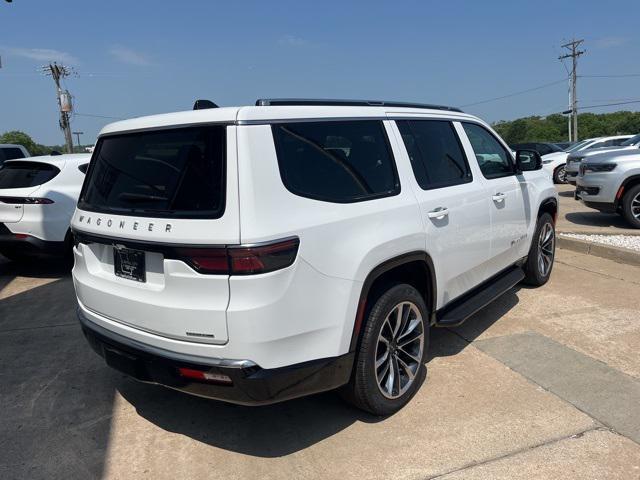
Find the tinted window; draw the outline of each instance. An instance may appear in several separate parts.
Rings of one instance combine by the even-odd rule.
[[[8,147],[10,148],[3,148],[2,151],[5,160],[24,158],[24,155],[21,149],[13,147]]]
[[[452,124],[446,121],[426,120],[396,121],[407,150],[416,179],[421,188],[430,189],[470,182],[472,178],[468,164]]]
[[[83,164],[79,166],[78,167],[79,170],[84,174],[88,173],[87,172],[88,166],[88,162],[87,164]]]
[[[12,161],[4,163],[0,169],[0,189],[33,187],[41,185],[53,179],[60,171],[57,167],[49,164],[33,162]]]
[[[628,139],[624,141],[619,145],[623,146],[631,146],[640,143],[640,134],[638,134],[633,137]]]
[[[357,121],[299,122],[295,123],[275,124],[272,127],[282,181],[291,192],[304,197],[334,202],[352,202],[399,193],[399,183],[382,122],[369,120]]]
[[[610,145],[613,146],[619,146],[627,139],[621,138],[616,139],[610,140]]]
[[[219,218],[224,211],[225,197],[225,139],[226,131],[224,126],[206,126],[115,135],[101,138],[96,146],[92,161],[92,167],[79,202],[80,208],[95,211],[152,216],[187,218]]]
[[[468,123],[463,123],[465,131],[469,139],[481,170],[483,174],[486,178],[496,178],[514,174],[514,167],[511,155],[492,134],[480,125]]]

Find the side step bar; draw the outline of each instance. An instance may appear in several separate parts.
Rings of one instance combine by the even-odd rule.
[[[455,300],[436,313],[436,320],[435,325],[441,327],[451,327],[460,325],[469,317],[505,293],[518,283],[524,279],[525,275],[521,267],[513,267],[482,284],[468,294],[460,298]]]

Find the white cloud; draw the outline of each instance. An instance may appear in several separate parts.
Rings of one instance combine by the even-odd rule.
[[[623,45],[629,42],[630,40],[629,38],[621,37],[603,37],[595,41],[595,46],[602,48],[609,48],[618,47]]]
[[[78,59],[69,53],[53,49],[29,48],[5,47],[1,47],[2,51],[11,56],[16,56],[44,62],[52,62],[54,61],[69,64],[77,64],[79,63]]]
[[[296,46],[296,47],[308,45],[308,41],[302,38],[291,35],[286,35],[277,40],[280,45],[292,46]]]
[[[153,65],[153,62],[144,54],[123,46],[117,46],[113,47],[109,49],[109,53],[115,58],[119,61],[125,63],[138,66],[148,66]]]

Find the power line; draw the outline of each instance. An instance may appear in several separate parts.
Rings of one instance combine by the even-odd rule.
[[[582,78],[625,78],[640,77],[640,74],[612,74],[610,75],[580,75],[577,77]]]
[[[629,104],[640,103],[640,99],[636,100],[621,102],[610,103],[593,105],[581,107],[583,109],[596,108],[600,107],[613,106],[624,105]]]
[[[94,114],[88,114],[75,112],[74,115],[81,116],[89,117],[102,118],[109,119],[122,120],[125,118],[121,117],[118,117],[102,115]]]
[[[499,100],[513,97],[519,95],[524,94],[535,91],[550,87],[561,83],[565,83],[566,79],[562,79],[556,81],[545,84],[525,90],[501,96],[483,100],[467,104],[461,105],[461,107],[468,107],[491,102]]]

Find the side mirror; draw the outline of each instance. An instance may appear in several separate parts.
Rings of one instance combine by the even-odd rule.
[[[538,170],[542,169],[542,161],[541,157],[539,153],[533,150],[518,150],[516,153],[516,167],[519,172],[531,171]]]

